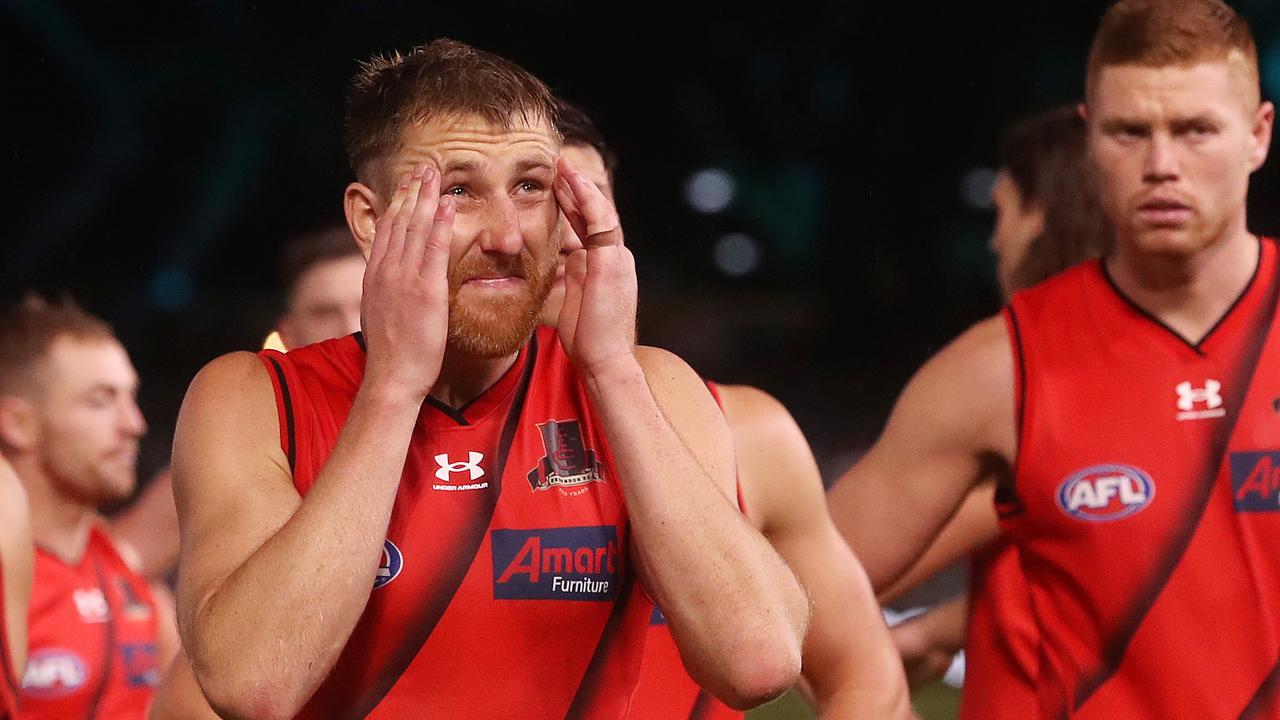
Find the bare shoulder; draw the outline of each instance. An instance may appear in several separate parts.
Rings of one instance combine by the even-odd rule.
[[[950,438],[962,441],[975,451],[993,451],[1012,454],[1014,403],[1014,373],[1013,352],[1004,318],[997,315],[973,325],[923,365],[905,389],[889,425],[901,419],[909,419],[914,428],[939,440]]]
[[[215,403],[238,403],[248,399],[272,397],[270,380],[262,363],[253,352],[235,352],[218,357],[204,366],[191,382],[184,405],[193,401]]]
[[[682,358],[667,350],[661,348],[640,345],[635,348],[635,356],[647,379],[652,384],[656,382],[664,384],[670,383],[681,384],[691,383],[703,384],[697,375]]]
[[[719,394],[734,442],[740,478],[748,516],[773,540],[779,531],[795,525],[816,526],[827,514],[822,479],[814,456],[803,433],[791,414],[781,402],[762,389],[745,385],[719,385]]]
[[[705,469],[716,479],[726,493],[732,493],[733,442],[724,418],[704,382],[685,361],[669,351],[647,346],[636,346],[635,354],[653,396],[667,421]]]
[[[179,455],[191,446],[212,446],[219,441],[235,437],[268,447],[274,445],[278,427],[274,393],[267,371],[257,356],[248,352],[236,352],[216,358],[199,371],[190,384],[180,411],[175,439],[175,453]],[[181,483],[183,473],[175,471],[175,481]]]

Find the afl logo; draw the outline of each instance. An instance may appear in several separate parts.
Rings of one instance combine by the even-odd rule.
[[[398,547],[389,540],[384,540],[384,545],[381,561],[374,580],[373,589],[377,589],[390,583],[400,574],[403,564],[403,557]]]
[[[65,697],[79,690],[86,684],[88,672],[86,664],[80,656],[70,650],[58,648],[41,648],[31,652],[28,657],[22,684],[23,693],[33,698],[50,699]]]
[[[1155,495],[1155,485],[1148,474],[1132,466],[1116,464],[1089,467],[1068,477],[1058,489],[1057,498],[1059,506],[1065,513],[1073,518],[1090,521],[1112,521],[1137,513],[1149,505]]]

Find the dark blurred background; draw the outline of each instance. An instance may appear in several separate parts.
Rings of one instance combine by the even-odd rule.
[[[999,305],[987,239],[992,223],[987,196],[998,131],[1014,117],[1081,97],[1085,49],[1105,2],[791,3],[751,10],[745,5],[649,4],[349,2],[298,7],[236,2],[74,5],[53,0],[0,0],[0,46],[4,61],[3,148],[6,180],[0,248],[0,296],[9,301],[28,288],[69,292],[115,325],[143,376],[142,405],[152,425],[145,462],[163,464],[182,392],[197,369],[218,353],[259,347],[276,313],[279,245],[286,237],[341,220],[340,194],[350,177],[340,142],[343,89],[357,58],[447,35],[514,58],[596,115],[622,159],[617,185],[627,236],[639,259],[642,340],[675,350],[711,379],[760,385],[790,406],[814,444],[829,480],[873,439],[902,383],[932,351]],[[1259,39],[1266,96],[1280,96],[1280,2],[1239,0]],[[1255,231],[1276,231],[1280,217],[1275,160],[1254,179],[1250,214]]]

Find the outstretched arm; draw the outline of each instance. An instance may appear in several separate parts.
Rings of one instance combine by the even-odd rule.
[[[1014,371],[1011,349],[1003,317],[994,317],[976,324],[922,367],[903,391],[880,438],[868,453],[836,483],[827,497],[835,524],[864,565],[878,593],[890,587],[925,552],[977,482],[993,472],[1008,472],[1015,453]]]

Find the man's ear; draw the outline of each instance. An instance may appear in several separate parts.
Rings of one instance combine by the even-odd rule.
[[[31,401],[19,396],[5,395],[0,397],[0,442],[20,452],[32,450],[39,442],[39,424],[35,407]]]
[[[359,181],[348,184],[344,194],[344,210],[348,226],[364,258],[368,260],[376,231],[376,224],[381,208],[376,192]]]

